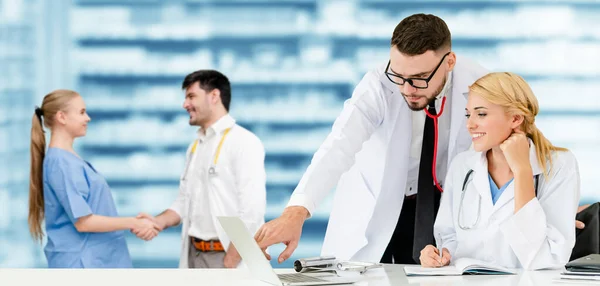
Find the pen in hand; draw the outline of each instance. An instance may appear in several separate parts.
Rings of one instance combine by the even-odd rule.
[[[443,259],[443,253],[442,238],[441,233],[438,233],[438,245],[439,259],[440,266],[443,266],[442,257]]]

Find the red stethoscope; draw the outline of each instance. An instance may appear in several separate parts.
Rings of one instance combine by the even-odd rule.
[[[442,100],[442,103],[440,113],[433,115],[429,113],[428,108],[423,109],[425,110],[426,115],[434,120],[434,128],[435,132],[434,141],[434,151],[432,168],[432,172],[434,180],[435,185],[441,193],[442,192],[444,191],[438,182],[436,175],[437,152],[438,134],[438,121],[439,117],[443,114],[446,98],[446,96],[444,96]]]

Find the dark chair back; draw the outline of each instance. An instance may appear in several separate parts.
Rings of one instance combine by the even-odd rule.
[[[584,210],[577,214],[576,219],[583,222],[585,225],[585,229],[576,229],[576,242],[569,261],[592,254],[600,254],[600,202],[596,202]]]

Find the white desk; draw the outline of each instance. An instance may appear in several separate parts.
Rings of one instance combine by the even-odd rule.
[[[131,286],[148,286],[155,285],[168,286],[233,285],[265,286],[269,284],[258,281],[246,270],[206,269],[139,269],[117,270],[69,270],[37,269],[0,269],[0,285],[46,285],[75,286],[118,286],[122,285]],[[354,284],[362,286],[432,285],[497,285],[501,286],[520,285],[582,285],[580,281],[572,284],[554,282],[562,270],[542,271],[526,271],[516,275],[497,276],[484,275],[434,277],[406,277],[402,265],[386,265],[384,269],[369,270],[364,276],[363,280]],[[275,269],[279,273],[286,273],[293,272],[293,269]],[[585,282],[589,285],[600,285],[599,283]]]

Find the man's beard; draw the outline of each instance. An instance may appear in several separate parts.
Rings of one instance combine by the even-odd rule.
[[[201,126],[202,120],[199,114],[195,114],[197,115],[192,119],[190,116],[189,121],[189,125],[192,126]]]
[[[416,96],[419,97],[424,97],[428,99],[426,103],[423,105],[416,105],[420,103],[413,103],[408,101],[407,98],[412,96],[406,96],[405,94],[401,93],[402,94],[404,99],[408,106],[412,111],[420,111],[424,109],[430,104],[435,101],[437,96],[441,93],[446,83],[447,77],[444,77],[442,84],[439,87],[433,94],[431,97],[425,96]]]

